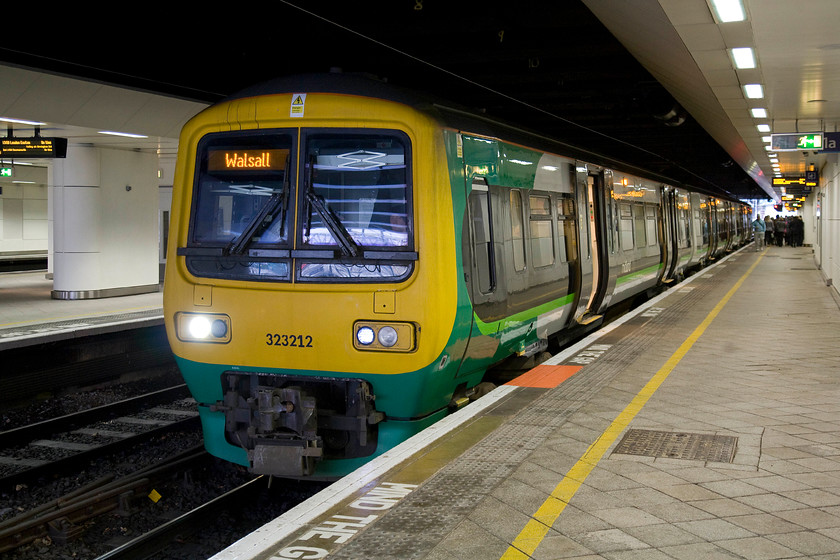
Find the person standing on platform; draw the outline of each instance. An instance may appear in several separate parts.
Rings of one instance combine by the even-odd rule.
[[[804,239],[804,223],[801,217],[797,216],[793,216],[789,223],[790,246],[795,247],[802,247]]]
[[[772,218],[767,214],[764,219],[765,227],[765,247],[773,243],[773,223]]]
[[[765,247],[764,243],[765,231],[765,222],[761,218],[760,213],[752,223],[754,233],[755,251],[762,251]]]
[[[778,247],[782,247],[786,236],[787,228],[785,220],[781,215],[777,215],[774,224],[774,238]]]

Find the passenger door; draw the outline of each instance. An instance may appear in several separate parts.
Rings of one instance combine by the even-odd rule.
[[[580,226],[581,240],[580,246],[581,278],[580,298],[576,320],[579,324],[589,324],[600,319],[609,280],[609,261],[607,212],[605,191],[604,170],[577,164],[577,180],[579,203],[586,211],[581,213],[581,222]]]

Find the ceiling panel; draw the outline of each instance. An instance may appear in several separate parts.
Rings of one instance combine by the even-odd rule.
[[[105,121],[134,129],[150,129],[157,135],[142,146],[149,149],[164,137],[174,143],[180,123],[193,111],[241,88],[279,75],[325,71],[334,67],[377,75],[395,84],[430,93],[681,180],[698,180],[710,189],[746,197],[774,193],[765,177],[753,173],[756,162],[769,174],[769,162],[748,108],[757,105],[744,99],[740,84],[754,80],[766,84],[769,121],[777,128],[815,118],[828,130],[834,130],[840,113],[840,39],[836,39],[837,0],[746,0],[747,23],[716,24],[705,0],[570,0],[548,3],[536,0],[491,4],[479,0],[403,2],[367,0],[362,11],[356,3],[318,3],[288,0],[261,6],[259,22],[245,10],[226,13],[225,41],[208,41],[208,29],[219,29],[217,21],[208,27],[196,14],[169,15],[141,12],[124,21],[119,39],[103,41],[94,22],[67,29],[76,8],[60,5],[38,20],[39,37],[55,40],[32,41],[32,31],[13,28],[0,38],[0,62],[33,69],[37,75],[5,67],[0,75],[0,114],[51,120],[81,134],[80,126]],[[756,43],[760,67],[753,71],[733,71],[725,47]],[[666,122],[660,116],[675,108],[684,118]],[[120,95],[106,88],[113,87],[143,95]],[[85,80],[67,83],[62,74]]]

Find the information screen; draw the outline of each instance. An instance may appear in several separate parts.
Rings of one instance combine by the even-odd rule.
[[[67,138],[50,138],[40,137],[24,138],[8,137],[6,138],[0,138],[0,156],[11,158],[66,158]]]

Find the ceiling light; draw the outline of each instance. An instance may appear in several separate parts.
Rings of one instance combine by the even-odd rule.
[[[759,84],[744,84],[744,90],[747,97],[752,99],[763,98],[763,87]]]
[[[756,63],[754,53],[752,48],[747,47],[743,48],[734,48],[730,50],[732,58],[737,69],[750,69],[756,67]]]
[[[771,143],[772,141],[772,136],[763,136],[761,140],[765,143]]]
[[[16,124],[28,125],[33,126],[42,126],[46,124],[45,122],[32,121],[2,117],[0,117],[0,121],[5,122]]]
[[[722,23],[738,21],[742,21],[746,19],[745,10],[740,0],[711,0],[712,6],[717,16],[718,21]]]
[[[751,108],[751,113],[754,118],[766,118],[767,114],[766,109],[762,108]]]
[[[136,134],[119,132],[111,131],[99,131],[100,134],[112,135],[117,136],[132,138],[148,138],[148,136]]]
[[[756,126],[759,132],[770,132],[771,129],[769,124],[760,124]]]

